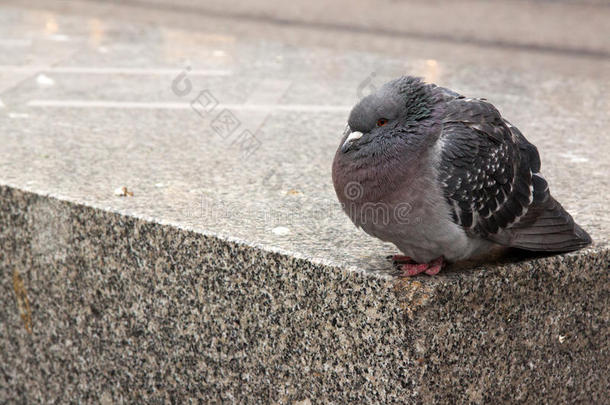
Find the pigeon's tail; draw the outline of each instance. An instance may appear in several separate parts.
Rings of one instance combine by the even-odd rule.
[[[566,252],[580,249],[592,243],[592,239],[573,219],[553,197],[549,196],[547,200],[543,203],[531,206],[527,214],[509,229],[510,237],[509,245],[515,247],[533,251]]]

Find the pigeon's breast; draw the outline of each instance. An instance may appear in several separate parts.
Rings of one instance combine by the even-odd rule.
[[[374,201],[367,201],[356,204],[349,204],[345,206],[347,213],[355,224],[363,229],[367,233],[384,241],[393,243],[406,255],[419,262],[428,262],[443,255],[448,261],[460,260],[471,256],[478,248],[478,242],[468,237],[462,228],[451,221],[448,207],[440,189],[435,182],[435,176],[419,176],[381,199]]]
[[[451,261],[470,257],[478,248],[480,241],[469,238],[463,229],[452,221],[448,205],[438,181],[437,165],[430,155],[421,155],[414,158],[394,157],[380,161],[370,159],[365,162],[353,162],[338,152],[333,163],[333,182],[335,190],[344,210],[354,224],[373,236],[396,245],[402,252],[419,262],[428,262],[442,256]]]

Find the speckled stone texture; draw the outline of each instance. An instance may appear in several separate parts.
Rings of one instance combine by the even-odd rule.
[[[445,273],[440,276],[411,279],[387,278],[319,264],[169,226],[0,186],[0,365],[0,402],[19,403],[57,402],[113,403],[118,402],[181,403],[189,397],[211,402],[343,403],[347,401],[425,403],[436,402],[603,403],[609,390],[609,252],[605,249]]]

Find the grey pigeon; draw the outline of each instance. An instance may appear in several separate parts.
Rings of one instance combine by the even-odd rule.
[[[425,83],[417,78],[405,76],[387,83],[374,93],[363,98],[351,111],[343,138],[334,158],[332,173],[335,190],[344,210],[355,224],[369,234],[396,245],[404,255],[394,255],[404,274],[409,276],[424,272],[431,275],[438,273],[445,263],[471,258],[485,253],[498,246],[514,247],[532,251],[551,252],[565,252],[580,249],[592,243],[590,237],[550,194],[547,182],[540,172],[541,163],[537,149],[485,99],[469,99],[445,88]]]

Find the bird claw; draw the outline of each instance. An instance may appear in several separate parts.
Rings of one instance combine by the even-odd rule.
[[[424,273],[432,276],[438,274],[444,265],[444,261],[442,257],[440,257],[428,263],[424,263],[420,264],[414,263],[408,263],[400,265],[400,270],[402,270],[401,276],[408,277],[414,276],[421,273]]]
[[[425,271],[426,274],[431,276],[434,275],[438,274],[442,268],[442,262],[441,264],[437,264],[430,267]]]
[[[387,259],[391,259],[394,264],[408,263],[412,264],[416,262],[411,258],[412,257],[401,255],[391,255],[386,257]]]

